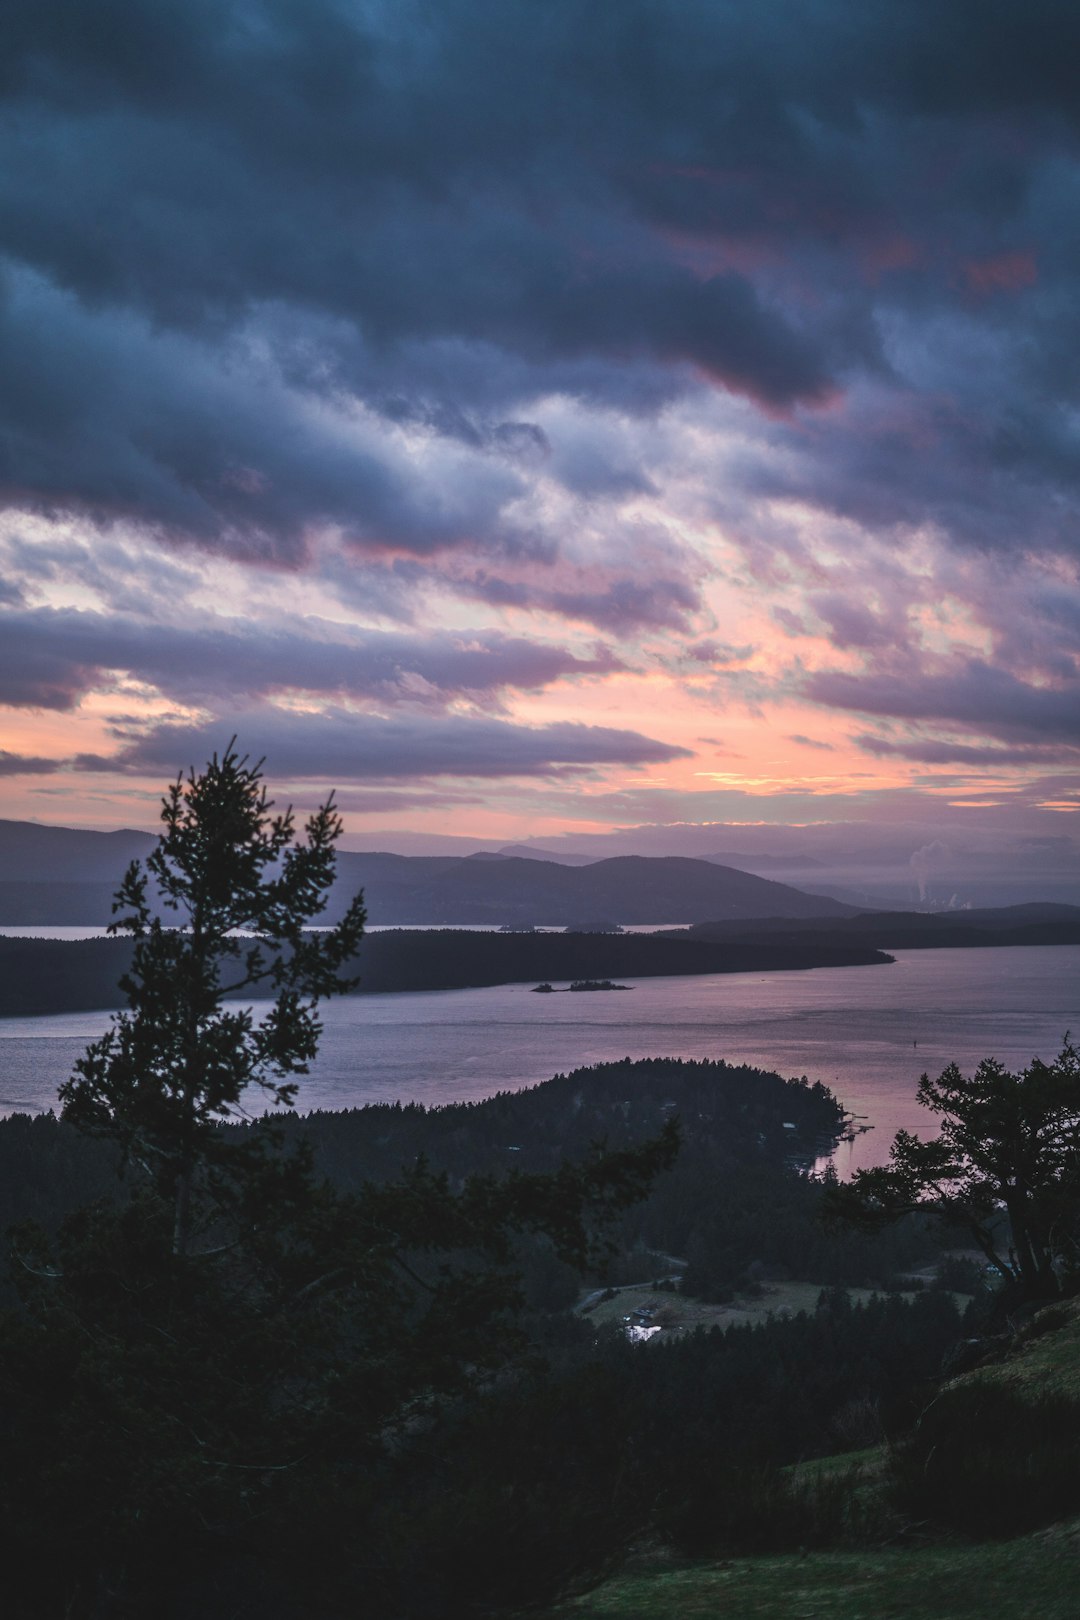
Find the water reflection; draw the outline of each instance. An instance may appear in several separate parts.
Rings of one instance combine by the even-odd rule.
[[[369,1102],[479,1100],[502,1090],[517,1090],[587,1063],[662,1055],[744,1062],[829,1084],[862,1129],[839,1146],[834,1161],[840,1175],[884,1161],[896,1129],[933,1130],[933,1123],[914,1099],[921,1072],[937,1073],[953,1060],[967,1072],[991,1053],[1013,1068],[1056,1054],[1067,1029],[1080,1030],[1080,946],[900,952],[894,965],[812,971],[631,981],[631,994],[534,996],[529,985],[349,998],[326,1005],[321,1053],[299,1094],[302,1109],[355,1107]],[[47,1108],[86,1043],[106,1027],[107,1014],[78,1014],[0,1021],[0,1112]]]

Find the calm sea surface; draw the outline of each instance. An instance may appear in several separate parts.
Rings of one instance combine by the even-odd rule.
[[[921,1072],[937,1073],[952,1060],[968,1071],[982,1056],[995,1055],[1012,1067],[1057,1054],[1067,1029],[1080,1035],[1080,946],[901,951],[894,965],[630,981],[627,992],[535,996],[527,985],[344,998],[325,1007],[321,1055],[298,1095],[301,1110],[346,1108],[376,1101],[412,1100],[431,1105],[518,1089],[582,1065],[621,1058],[666,1055],[744,1062],[826,1082],[868,1130],[840,1148],[835,1161],[842,1174],[883,1160],[897,1128],[928,1130],[929,1119],[913,1100]],[[0,1020],[0,1114],[48,1108],[85,1044],[107,1027],[106,1013]]]

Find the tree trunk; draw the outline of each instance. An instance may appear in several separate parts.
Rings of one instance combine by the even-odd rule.
[[[1024,1296],[1032,1300],[1054,1298],[1060,1292],[1049,1255],[1044,1246],[1032,1238],[1025,1211],[1007,1202],[1006,1206],[1009,1218],[1012,1240]]]
[[[190,1240],[191,1204],[193,1169],[189,1161],[184,1163],[179,1172],[175,1196],[174,1211],[173,1252],[174,1256],[183,1256],[187,1254]]]

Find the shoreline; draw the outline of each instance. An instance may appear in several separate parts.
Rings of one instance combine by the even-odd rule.
[[[359,953],[345,971],[359,973],[363,982],[348,995],[472,988],[547,981],[615,980],[801,970],[829,967],[889,965],[895,958],[863,942],[784,939],[712,942],[672,933],[607,935],[528,934],[505,936],[434,928],[430,931],[390,930],[366,936]],[[113,1010],[123,1001],[117,985],[130,964],[132,941],[113,939],[70,941],[13,939],[0,937],[0,1017],[45,1016],[57,1013]]]

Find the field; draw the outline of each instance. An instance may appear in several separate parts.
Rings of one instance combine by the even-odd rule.
[[[812,1554],[704,1564],[619,1578],[557,1611],[558,1620],[695,1620],[714,1616],[729,1620],[988,1620],[1075,1620],[1078,1610],[1077,1588],[1080,1581],[1080,1525],[1073,1523],[1012,1542]]]

